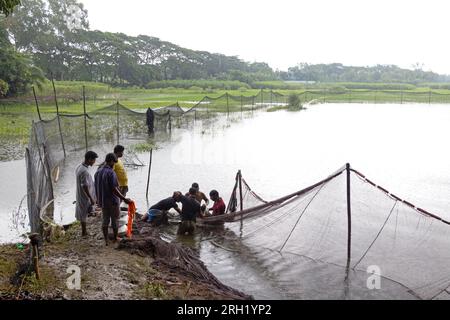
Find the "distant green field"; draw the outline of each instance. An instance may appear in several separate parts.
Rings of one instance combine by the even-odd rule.
[[[221,96],[227,92],[236,97],[242,96],[247,97],[257,95],[261,89],[251,89],[243,87],[233,90],[213,89],[209,87],[203,89],[199,87],[191,86],[187,89],[168,87],[160,89],[118,88],[99,83],[62,81],[56,83],[57,96],[61,113],[83,113],[82,87],[84,84],[86,95],[86,107],[88,113],[103,107],[119,102],[132,110],[141,110],[171,105],[177,103],[183,107],[192,107],[206,96],[213,98]],[[359,83],[288,83],[280,81],[260,82],[260,87],[269,88],[264,90],[265,104],[269,103],[270,90],[287,96],[291,94],[298,94],[302,104],[312,101],[322,103],[450,103],[450,89],[449,84],[430,83],[417,85],[407,84]],[[38,119],[34,98],[32,92],[17,98],[0,100],[0,142],[4,148],[13,148],[18,145],[24,145],[28,140],[31,121]],[[41,91],[36,89],[42,118],[49,119],[55,117],[56,111],[51,83],[46,83]],[[239,98],[230,104],[229,111],[240,111],[239,105]],[[210,111],[222,112],[227,111],[223,104],[215,104]],[[271,110],[284,109],[273,106]],[[216,86],[222,86],[222,81]],[[209,80],[208,85],[213,85]]]

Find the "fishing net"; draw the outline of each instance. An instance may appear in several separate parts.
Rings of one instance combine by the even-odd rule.
[[[183,108],[178,103],[155,109],[148,109],[144,111],[136,111],[126,107],[118,102],[114,104],[83,114],[59,114],[53,119],[33,122],[26,154],[28,192],[28,210],[32,232],[41,232],[40,223],[45,212],[51,219],[54,206],[53,184],[58,180],[60,167],[67,156],[71,154],[81,154],[91,148],[108,152],[114,144],[121,144],[129,146],[136,144],[158,141],[158,137],[165,137],[172,128],[194,128],[201,122],[199,127],[210,124],[214,121],[217,113],[243,110],[255,110],[272,102],[282,100],[284,96],[271,92],[260,91],[257,95],[249,97],[225,94],[217,98],[206,97],[189,108]],[[130,150],[131,157],[124,158],[125,165],[136,166],[144,165],[140,159]]]
[[[310,270],[329,270],[323,273],[347,281],[352,279],[358,290],[372,294],[366,284],[368,269],[375,267],[382,280],[381,286],[396,293],[392,297],[430,299],[447,297],[447,289],[450,285],[450,272],[444,267],[450,263],[450,251],[447,246],[450,241],[450,223],[441,218],[411,204],[372,182],[356,170],[351,169],[347,170],[343,168],[327,178],[310,187],[274,201],[266,202],[261,199],[256,207],[245,208],[222,216],[207,218],[210,222],[225,221],[242,221],[240,232],[242,242],[258,254],[272,254],[268,268],[286,280],[287,292],[290,286],[300,285],[291,279],[304,279],[306,264]],[[329,291],[329,287],[324,284],[322,288],[316,289],[325,292],[320,298],[340,298]],[[245,182],[245,189],[251,190]]]

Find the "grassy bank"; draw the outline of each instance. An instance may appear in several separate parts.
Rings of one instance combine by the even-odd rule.
[[[66,300],[93,299],[107,300],[138,299],[142,300],[167,299],[247,299],[251,297],[222,284],[210,273],[198,258],[198,254],[191,249],[178,244],[169,244],[159,239],[158,230],[148,227],[147,223],[135,222],[132,240],[123,240],[117,245],[105,246],[101,233],[101,216],[89,218],[88,223],[89,238],[80,238],[80,226],[76,224],[65,232],[59,230],[40,248],[41,258],[39,264],[41,278],[37,279],[33,268],[29,268],[29,248],[21,249],[13,245],[0,245],[0,299],[62,299]],[[70,274],[66,270],[71,266],[79,266],[81,279],[80,288],[70,288],[65,284]]]
[[[235,90],[215,89],[211,82],[201,82],[205,87],[190,86],[187,80],[180,83],[188,89],[171,87],[167,85],[178,85],[178,82],[166,83],[164,88],[147,89],[133,88],[120,88],[98,83],[62,81],[56,83],[57,96],[61,113],[83,113],[82,88],[84,84],[86,95],[86,107],[88,113],[119,101],[124,105],[134,110],[142,110],[170,105],[177,103],[181,106],[187,108],[193,106],[206,96],[213,98],[221,96],[227,92],[231,95],[247,97],[257,95],[261,90],[244,87]],[[293,94],[298,94],[302,104],[312,101],[319,103],[423,103],[427,104],[438,103],[450,103],[450,84],[433,83],[416,85],[408,84],[370,83],[297,83],[277,81],[269,81],[255,84],[265,88],[265,103],[269,103],[270,89],[287,96]],[[31,121],[38,119],[34,98],[32,92],[16,98],[0,100],[0,141],[7,157],[0,158],[0,160],[23,158],[23,147],[27,144]],[[42,118],[47,119],[53,118],[56,112],[51,83],[46,83],[41,90],[37,90],[38,101]],[[230,101],[230,111],[239,111],[240,107],[233,104],[240,104],[238,100]],[[222,105],[218,104],[211,107],[211,111],[227,111],[222,101]]]

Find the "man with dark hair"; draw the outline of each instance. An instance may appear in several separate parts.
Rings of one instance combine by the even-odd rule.
[[[173,208],[181,215],[181,211],[176,203],[176,199],[178,199],[178,193],[174,192],[172,196],[162,200],[157,203],[149,208],[148,212],[142,217],[142,220],[148,222],[157,224],[157,220],[163,220],[169,210]]]
[[[125,170],[124,165],[120,158],[122,159],[125,148],[121,145],[116,145],[114,148],[114,153],[117,157],[117,161],[114,166],[113,169],[117,176],[118,181],[119,185],[119,190],[125,197],[128,192],[128,179],[127,174]]]
[[[76,179],[76,207],[75,212],[76,218],[81,224],[82,232],[82,236],[84,237],[88,236],[86,227],[86,223],[87,217],[96,202],[95,198],[95,188],[93,179],[89,171],[89,167],[93,166],[98,156],[95,152],[91,151],[86,152],[84,162],[79,165],[78,166],[75,171]]]
[[[95,177],[95,182],[97,194],[97,200],[98,204],[102,209],[102,214],[103,218],[102,229],[106,245],[108,245],[108,229],[110,222],[112,227],[114,235],[114,242],[116,242],[118,238],[118,221],[120,214],[120,201],[124,201],[127,205],[132,201],[125,197],[118,189],[119,186],[116,174],[113,170],[114,165],[117,163],[117,156],[113,153],[106,154],[105,165],[96,172]]]
[[[189,191],[189,197],[181,195],[181,192],[177,192],[175,200],[182,203],[181,220],[182,220],[177,233],[180,235],[186,235],[184,234],[192,235],[195,230],[196,217],[200,214],[200,206],[199,202],[194,198],[198,189],[192,188]]]
[[[191,187],[192,189],[193,187],[196,191],[195,194],[192,195],[199,203],[201,206],[200,216],[205,215],[206,211],[206,209],[209,203],[209,199],[207,197],[204,193],[200,191],[198,183],[194,182]],[[202,205],[202,201],[206,202]],[[187,193],[186,196],[189,196],[189,193]]]
[[[213,207],[208,210],[213,212],[211,214],[214,216],[221,215],[225,213],[226,208],[225,204],[223,200],[219,195],[218,191],[214,190],[212,190],[209,194],[211,199],[214,203]]]

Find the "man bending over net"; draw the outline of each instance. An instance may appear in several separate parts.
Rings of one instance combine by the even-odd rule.
[[[174,192],[172,196],[162,200],[157,203],[149,208],[148,212],[142,217],[142,220],[148,222],[153,224],[151,225],[159,225],[167,218],[167,214],[170,209],[175,209],[181,215],[181,211],[178,206],[175,199],[179,198],[177,192]]]

